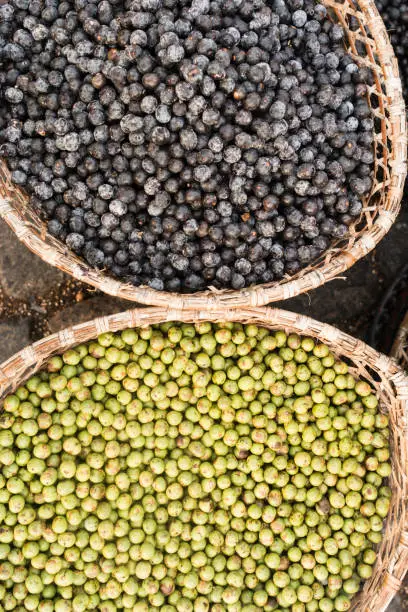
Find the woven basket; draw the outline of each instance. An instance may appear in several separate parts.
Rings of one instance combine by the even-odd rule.
[[[0,214],[24,244],[44,260],[76,278],[93,286],[106,293],[140,303],[167,307],[169,303],[176,307],[210,309],[222,304],[228,307],[257,306],[289,298],[317,287],[341,274],[375,247],[391,227],[398,213],[406,174],[406,158],[407,144],[406,119],[397,62],[382,20],[372,0],[321,0],[331,9],[333,16],[347,29],[349,52],[361,65],[370,66],[374,76],[374,85],[370,87],[368,97],[375,120],[375,182],[371,195],[367,198],[361,219],[352,227],[349,239],[338,242],[316,262],[295,275],[270,284],[259,285],[238,291],[224,291],[210,290],[190,295],[159,292],[148,287],[137,287],[115,280],[107,274],[92,268],[60,242],[48,234],[45,225],[29,204],[27,196],[11,182],[10,174],[5,163],[0,161]],[[354,21],[349,28],[351,17]]]
[[[191,295],[184,295],[157,291],[145,286],[137,287],[116,280],[105,273],[94,269],[68,250],[66,246],[48,234],[45,225],[30,205],[27,196],[11,182],[10,174],[5,163],[0,161],[0,214],[24,244],[44,260],[76,278],[93,286],[106,293],[140,303],[166,307],[170,304],[175,307],[210,309],[222,304],[228,307],[259,306],[289,298],[315,288],[340,275],[362,257],[372,250],[390,229],[398,213],[406,174],[407,139],[405,110],[397,62],[384,25],[373,0],[320,0],[329,8],[333,18],[343,25],[347,34],[349,52],[360,65],[368,66],[372,70],[374,85],[369,87],[368,98],[375,121],[375,180],[371,194],[366,200],[361,218],[351,229],[349,239],[338,242],[316,262],[295,275],[269,284],[258,285],[238,291],[213,289]]]
[[[353,603],[353,610],[357,612],[384,612],[397,592],[408,567],[408,527],[406,502],[408,491],[408,379],[390,358],[380,354],[362,342],[353,338],[331,326],[323,324],[304,316],[282,310],[267,308],[242,310],[239,314],[233,309],[208,312],[147,308],[133,310],[101,318],[69,328],[35,343],[14,356],[0,366],[0,405],[5,396],[12,392],[32,374],[43,366],[52,355],[62,352],[80,343],[86,342],[107,331],[119,331],[127,328],[156,324],[166,321],[238,321],[244,323],[252,323],[272,329],[283,329],[288,332],[312,336],[327,344],[336,355],[347,360],[354,375],[362,377],[371,383],[379,396],[381,408],[390,415],[390,421],[393,468],[390,483],[393,493],[390,513],[386,523],[384,539],[379,551],[377,563],[372,577]]]

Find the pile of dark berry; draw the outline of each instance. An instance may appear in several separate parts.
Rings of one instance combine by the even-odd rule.
[[[408,95],[408,0],[375,0],[377,7],[380,12],[385,24],[399,62],[400,72],[404,90],[404,96]]]
[[[235,289],[292,275],[319,257],[333,241],[347,236],[349,226],[361,215],[362,201],[372,187],[373,147],[373,122],[365,93],[371,74],[358,66],[345,51],[343,28],[329,20],[324,5],[309,0],[13,0],[0,6],[0,155],[6,159],[14,182],[26,189],[33,205],[48,222],[49,231],[93,266],[109,270],[115,277],[162,290],[191,292],[210,286]]]

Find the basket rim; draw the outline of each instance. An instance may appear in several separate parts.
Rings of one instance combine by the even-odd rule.
[[[170,304],[176,308],[193,309],[197,307],[210,310],[219,306],[239,308],[247,306],[259,306],[287,299],[314,289],[338,277],[373,249],[390,230],[399,212],[407,170],[407,146],[408,138],[405,105],[397,60],[383,21],[374,0],[356,0],[357,8],[364,16],[365,22],[376,45],[375,49],[383,74],[388,104],[392,148],[388,164],[390,171],[387,199],[382,207],[377,209],[377,215],[373,222],[369,223],[355,239],[350,241],[346,248],[336,248],[335,244],[323,255],[316,265],[312,264],[293,277],[289,277],[267,284],[260,284],[238,290],[209,288],[203,291],[187,294],[159,291],[146,286],[135,286],[111,277],[103,271],[94,269],[72,252],[61,242],[54,246],[55,240],[49,235],[43,222],[29,223],[24,217],[23,211],[10,198],[0,195],[0,215],[24,244],[44,261],[59,268],[76,279],[113,296],[142,304],[166,307]],[[334,9],[344,6],[346,0],[321,0],[325,5]],[[16,187],[7,181],[9,192],[17,191]],[[42,227],[41,235],[34,231],[37,223]],[[0,167],[5,172],[5,163],[0,159]]]
[[[238,311],[233,308],[227,309],[220,307],[209,312],[198,309],[175,308],[169,304],[167,308],[149,307],[136,307],[116,313],[99,317],[70,326],[41,338],[15,353],[6,360],[0,363],[0,398],[4,393],[4,383],[18,384],[8,373],[12,366],[20,360],[28,367],[40,365],[57,350],[62,352],[75,344],[83,342],[107,331],[120,331],[130,326],[141,327],[155,324],[156,320],[161,322],[170,321],[181,321],[187,318],[197,322],[204,321],[219,322],[232,321],[243,322],[252,317],[260,320],[259,325],[263,326],[261,320],[265,319],[265,324],[271,324],[284,330],[295,328],[300,335],[312,336],[327,344],[339,346],[340,350],[334,350],[335,354],[354,357],[354,347],[359,347],[359,352],[363,352],[368,364],[375,365],[378,371],[398,383],[396,389],[401,391],[401,397],[408,400],[408,374],[397,364],[392,356],[388,356],[373,348],[365,342],[328,323],[321,322],[307,315],[271,306],[251,307]],[[43,361],[39,365],[37,351]],[[408,402],[406,408],[408,418]],[[93,327],[88,331],[88,325]]]
[[[0,365],[0,401],[37,370],[53,355],[90,340],[100,334],[108,331],[117,332],[130,327],[141,327],[167,321],[210,322],[235,321],[245,323],[252,323],[272,329],[283,329],[288,332],[314,337],[327,344],[337,356],[350,357],[357,369],[360,362],[371,368],[380,376],[388,390],[383,392],[383,402],[403,414],[402,420],[408,423],[408,375],[389,357],[380,353],[363,342],[328,324],[322,323],[304,315],[270,307],[241,309],[220,309],[212,311],[149,307],[138,308],[99,318],[70,327],[39,340],[16,354]],[[408,468],[408,428],[393,428],[398,431],[397,464],[402,472],[397,485],[402,489],[403,498],[401,503],[401,490],[397,489],[398,519],[398,538],[388,552],[387,563],[379,568],[381,582],[372,590],[377,594],[373,605],[367,602],[366,591],[370,590],[369,580],[352,605],[352,610],[368,612],[384,612],[398,591],[408,567],[408,517],[402,506],[408,490],[407,472]],[[385,537],[380,550],[386,549],[388,545]]]

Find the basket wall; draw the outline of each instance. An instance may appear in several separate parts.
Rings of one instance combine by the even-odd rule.
[[[390,354],[398,362],[401,367],[408,371],[408,312],[407,312],[401,325],[398,331]]]
[[[337,356],[347,359],[353,374],[370,382],[379,396],[381,409],[390,415],[392,455],[392,472],[390,483],[393,493],[390,513],[386,523],[384,540],[381,545],[373,576],[365,585],[363,591],[354,601],[352,609],[356,612],[384,612],[399,589],[408,567],[408,524],[407,509],[408,485],[408,379],[392,359],[380,354],[364,343],[330,326],[298,314],[270,308],[234,310],[192,311],[169,309],[136,309],[107,317],[103,317],[62,331],[37,342],[0,365],[0,405],[5,396],[12,392],[32,374],[44,365],[51,356],[76,345],[90,340],[107,331],[118,331],[131,327],[138,327],[169,321],[238,321],[244,323],[253,323],[272,329],[283,329],[287,332],[310,336],[326,343]]]
[[[349,238],[336,244],[316,263],[309,266],[296,275],[269,284],[259,285],[238,291],[228,290],[210,290],[190,295],[159,292],[148,287],[135,287],[112,278],[104,272],[93,269],[64,245],[48,234],[46,226],[29,203],[26,195],[17,187],[12,184],[10,174],[4,162],[0,160],[0,214],[24,244],[46,262],[59,268],[79,280],[89,284],[108,294],[140,303],[166,307],[170,304],[175,307],[209,309],[224,305],[229,308],[233,307],[258,306],[286,299],[311,290],[337,277],[373,249],[389,230],[398,214],[406,175],[407,138],[405,109],[397,62],[384,25],[373,0],[320,0],[329,8],[331,15],[346,28],[348,51],[360,65],[369,66],[374,76],[374,84],[369,88],[368,97],[375,122],[375,180],[371,195],[366,199],[361,219],[352,226]]]

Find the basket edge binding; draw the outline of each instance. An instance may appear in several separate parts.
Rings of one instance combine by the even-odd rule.
[[[318,322],[306,316],[273,308],[245,309],[238,313],[235,309],[213,311],[148,308],[137,308],[128,311],[100,318],[68,328],[45,338],[24,349],[0,365],[0,401],[37,370],[54,354],[62,352],[73,346],[89,340],[106,331],[120,331],[128,327],[139,327],[167,321],[199,322],[207,320],[213,322],[227,321],[250,322],[273,329],[278,329],[314,337],[326,343],[338,356],[349,357],[356,362],[357,370],[371,376],[363,364],[380,376],[383,382],[378,384],[394,412],[398,412],[400,424],[394,450],[398,449],[398,464],[402,471],[394,494],[397,498],[397,510],[391,518],[398,521],[397,535],[390,529],[388,520],[386,534],[396,539],[393,549],[386,536],[380,550],[392,548],[392,555],[388,552],[389,560],[386,567],[379,567],[379,577],[375,573],[353,605],[354,612],[384,612],[399,589],[408,567],[408,520],[405,502],[408,494],[408,376],[398,367],[393,359],[379,353],[361,341],[329,325]]]

